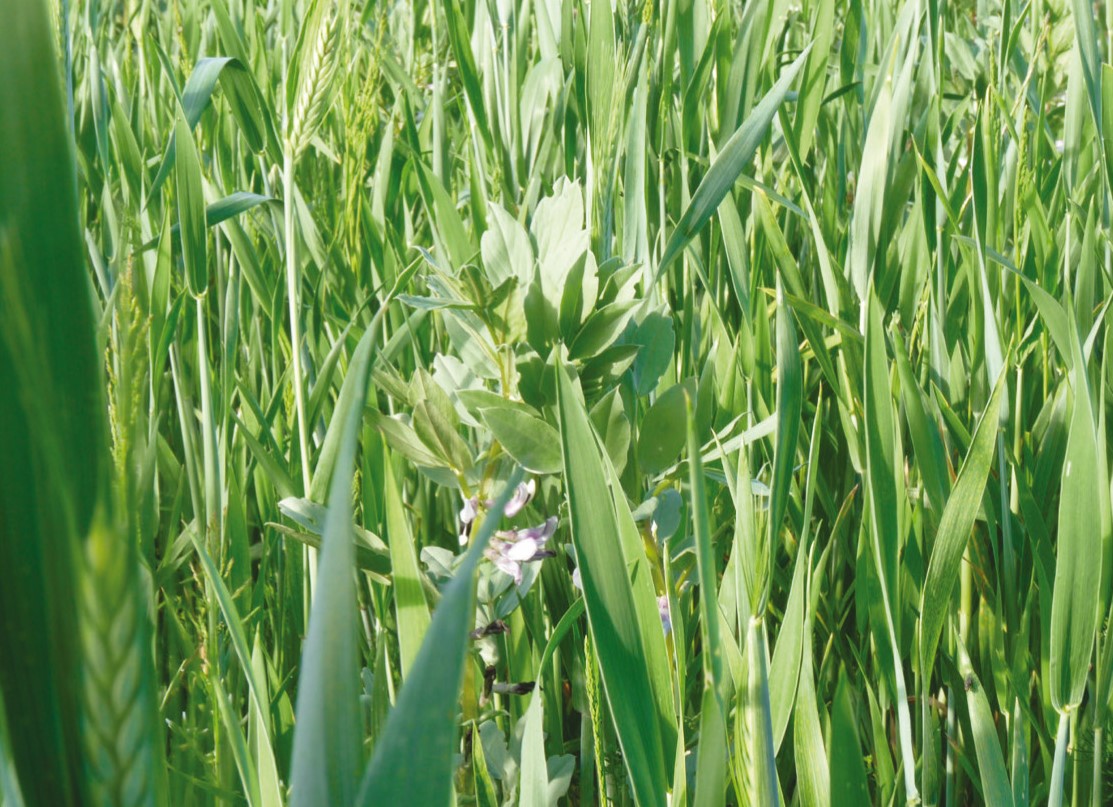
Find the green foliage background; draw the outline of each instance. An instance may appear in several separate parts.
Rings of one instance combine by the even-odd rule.
[[[1109,475],[1113,274],[1113,6],[1064,1],[692,0],[638,4],[603,0],[27,0],[4,5],[0,41],[0,804],[580,805],[1106,804],[1113,666],[1113,491]]]

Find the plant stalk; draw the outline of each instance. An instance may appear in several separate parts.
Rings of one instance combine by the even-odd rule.
[[[1102,726],[1099,726],[1094,729],[1094,748],[1092,772],[1091,799],[1091,804],[1095,807],[1100,807],[1102,803],[1102,770],[1104,734]]]
[[[284,188],[284,231],[286,246],[286,271],[291,341],[292,365],[292,382],[294,390],[303,486],[303,496],[310,497],[312,481],[308,447],[307,422],[303,390],[303,373],[301,361],[301,343],[302,339],[299,312],[299,284],[294,226],[294,168],[296,160],[292,145],[287,141],[285,145],[283,178]],[[303,549],[309,584],[305,594],[306,614],[316,586],[317,552],[315,548],[305,546]]]
[[[294,172],[295,158],[288,143],[284,155],[284,216],[286,251],[286,274],[290,324],[293,383],[298,427],[304,495],[309,496],[311,485],[311,475],[308,450],[307,425],[302,380],[303,372],[301,364],[301,343],[302,339],[299,314],[299,286],[294,227]]]
[[[1060,713],[1060,718],[1056,741],[1055,753],[1050,785],[1048,807],[1062,807],[1063,803],[1066,755],[1070,724],[1070,712]]]

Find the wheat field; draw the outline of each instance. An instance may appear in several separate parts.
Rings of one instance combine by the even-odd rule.
[[[0,806],[116,805],[818,807],[853,805],[1104,806],[1113,803],[1113,508],[1108,427],[1113,391],[1113,4],[1065,0],[10,0],[0,3]]]

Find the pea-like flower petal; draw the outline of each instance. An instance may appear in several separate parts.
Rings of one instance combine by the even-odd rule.
[[[556,516],[551,516],[545,522],[540,525],[519,530],[516,533],[516,540],[521,541],[531,539],[538,543],[539,548],[542,548],[555,532],[558,520]]]
[[[532,538],[525,538],[509,544],[509,546],[505,552],[505,557],[517,562],[524,562],[532,560],[539,550],[538,541]]]
[[[672,627],[669,609],[669,604],[667,595],[663,595],[657,598],[657,602],[659,614],[665,634],[667,637],[671,632]]]
[[[532,479],[527,483],[520,483],[517,488],[514,495],[507,504],[504,510],[504,515],[510,519],[519,513],[532,499],[536,491],[536,481]]]
[[[464,526],[470,525],[476,518],[478,514],[478,499],[474,497],[467,499],[459,513],[459,519]]]
[[[554,515],[539,525],[518,530],[505,530],[497,532],[492,538],[485,554],[498,568],[514,578],[518,585],[522,579],[521,563],[540,561],[555,554],[545,549],[545,545],[555,532],[558,520]]]
[[[499,554],[493,560],[496,567],[510,576],[514,579],[516,585],[520,585],[522,580],[522,572],[520,563],[510,559],[503,555]]]

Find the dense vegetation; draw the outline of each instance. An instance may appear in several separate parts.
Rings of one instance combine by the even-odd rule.
[[[1113,689],[1113,536],[1107,419],[1112,410],[1113,5],[1064,0],[869,0],[610,2],[602,0],[23,0],[4,4],[0,65],[0,800],[2,805],[614,805],[1109,804]]]

